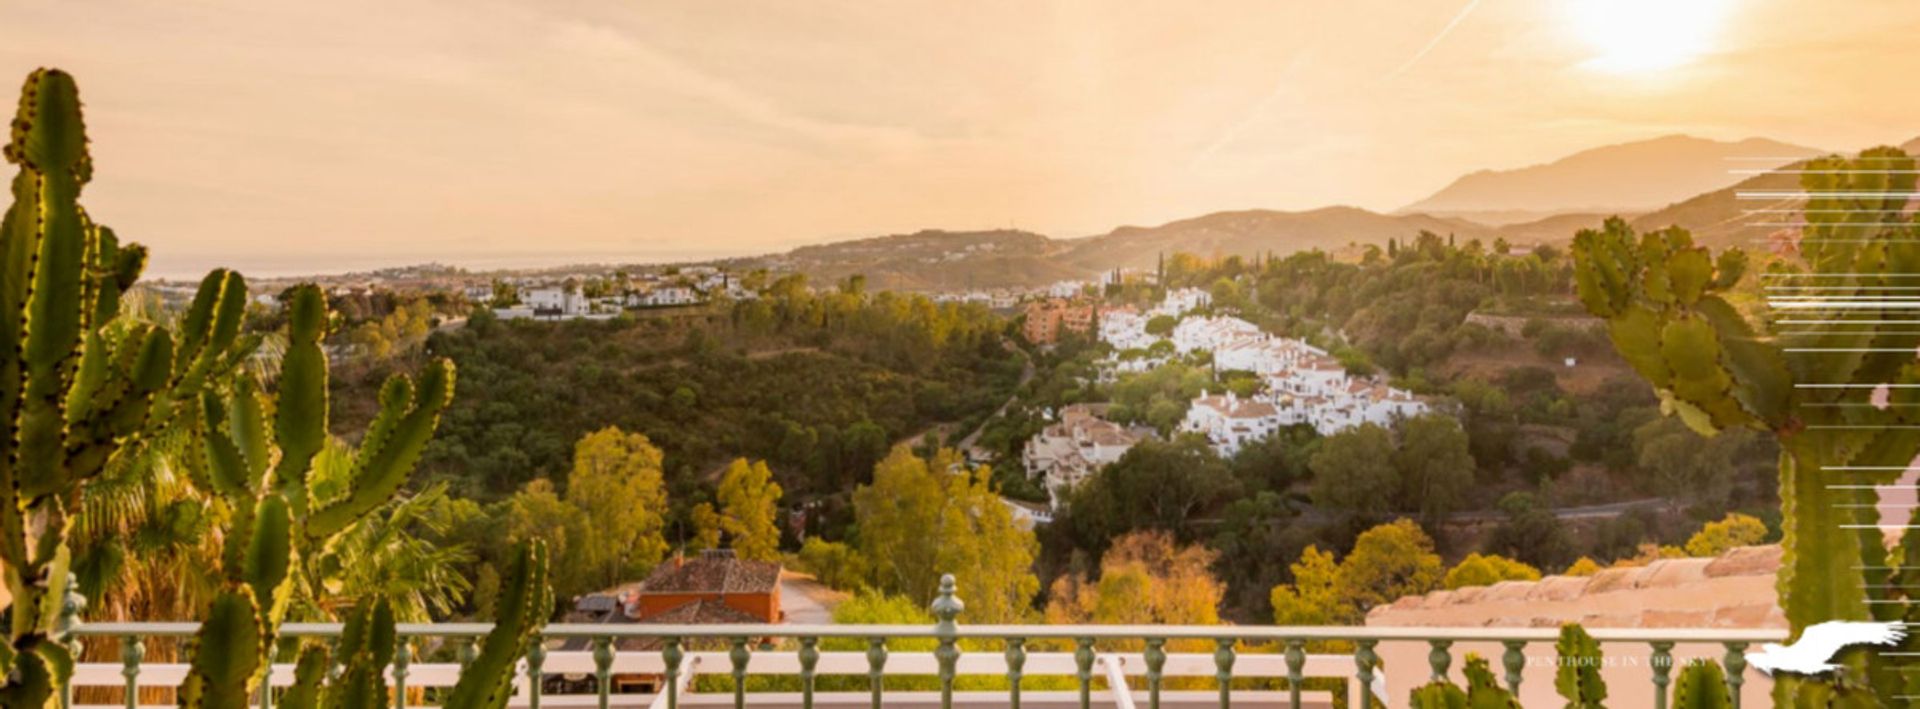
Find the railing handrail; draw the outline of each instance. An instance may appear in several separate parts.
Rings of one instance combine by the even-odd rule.
[[[641,637],[714,638],[805,637],[832,638],[938,638],[943,636],[972,639],[1184,639],[1263,641],[1418,641],[1441,639],[1471,642],[1552,641],[1560,636],[1556,627],[1331,626],[1175,625],[962,625],[944,631],[935,625],[769,624],[676,625],[625,623],[601,624],[560,623],[547,625],[541,634],[547,638]],[[1653,628],[1590,628],[1587,632],[1602,642],[1748,643],[1785,641],[1787,629]],[[105,622],[76,624],[70,632],[81,637],[188,637],[198,632],[199,622]],[[494,626],[490,623],[457,622],[451,623],[401,623],[395,629],[401,636],[458,638],[485,636]],[[343,625],[339,623],[283,623],[280,635],[295,637],[338,635]]]

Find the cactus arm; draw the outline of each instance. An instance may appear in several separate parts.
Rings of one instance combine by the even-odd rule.
[[[553,607],[552,591],[547,582],[548,567],[545,545],[536,541],[519,545],[502,584],[498,617],[494,628],[484,640],[479,654],[468,666],[446,701],[446,705],[479,709],[497,709],[504,706],[511,693],[512,670],[516,661],[536,635]]]
[[[1603,706],[1607,695],[1607,688],[1601,676],[1603,658],[1599,643],[1578,624],[1562,625],[1561,634],[1555,645],[1558,658],[1554,684],[1557,693],[1567,700],[1568,709],[1598,709]]]
[[[281,694],[278,706],[282,709],[318,709],[319,705],[321,685],[325,678],[329,667],[329,654],[325,646],[317,643],[310,643],[302,646],[294,670],[294,682]]]
[[[201,395],[202,442],[204,446],[208,477],[217,493],[231,501],[247,500],[253,497],[249,484],[246,461],[229,430],[226,402],[215,392],[207,391]]]
[[[242,576],[248,588],[254,593],[256,604],[266,612],[269,628],[276,628],[284,612],[290,585],[285,583],[290,572],[293,547],[292,521],[288,504],[283,496],[271,493],[262,497],[253,515],[251,532],[242,569]]]
[[[28,501],[60,491],[66,482],[64,393],[81,349],[84,314],[81,296],[88,232],[77,198],[90,172],[77,92],[70,76],[56,72],[36,72],[22,98],[20,120],[30,125],[8,148],[8,158],[22,165],[22,173],[35,175],[27,202],[28,228],[35,230],[32,270],[22,318],[23,393],[15,426],[16,485]]]
[[[1717,662],[1708,660],[1688,664],[1680,673],[1673,691],[1673,700],[1670,706],[1674,709],[1727,709],[1733,705],[1726,683],[1725,673]]]
[[[234,392],[227,404],[227,417],[230,435],[244,465],[243,472],[247,490],[258,490],[262,488],[262,481],[268,467],[270,456],[266,432],[265,415],[256,385],[251,376],[242,376],[237,378]]]
[[[324,297],[317,286],[306,284],[294,289],[289,307],[289,341],[282,361],[274,428],[275,441],[282,453],[274,474],[275,485],[283,490],[304,486],[312,460],[324,446],[328,420],[327,379],[327,360],[320,344],[327,318],[327,308]],[[294,501],[296,516],[305,518],[307,503],[304,492],[299,495],[288,494]]]
[[[355,462],[349,489],[344,496],[312,512],[307,522],[309,536],[316,539],[331,536],[389,499],[404,483],[438,423],[439,415],[450,402],[454,384],[454,370],[451,362],[443,359],[430,363],[421,374],[420,384],[409,399],[410,407],[392,423],[390,431],[379,431],[378,441],[373,435],[363,442]],[[393,415],[387,409],[397,410],[402,402],[395,396],[392,401],[385,401],[381,418]]]
[[[247,706],[251,696],[250,684],[265,654],[266,638],[260,626],[258,609],[254,604],[252,595],[238,588],[230,587],[218,593],[210,606],[207,617],[197,634],[197,649],[190,664],[188,677],[179,690],[180,706],[184,709],[218,709]]]

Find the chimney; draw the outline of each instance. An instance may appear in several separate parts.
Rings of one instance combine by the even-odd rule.
[[[676,549],[673,560],[673,568],[677,570],[681,568],[684,564],[684,549]]]

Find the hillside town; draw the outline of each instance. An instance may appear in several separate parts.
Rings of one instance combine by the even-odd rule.
[[[1095,336],[1113,351],[1101,361],[1103,378],[1148,371],[1177,357],[1209,358],[1214,374],[1245,373],[1257,378],[1260,390],[1246,396],[1230,390],[1204,391],[1190,401],[1176,432],[1201,436],[1222,457],[1231,457],[1245,445],[1294,425],[1307,425],[1324,437],[1364,424],[1387,425],[1428,412],[1429,405],[1410,392],[1392,387],[1379,377],[1355,377],[1327,352],[1302,341],[1275,336],[1242,318],[1209,313],[1212,299],[1205,290],[1186,288],[1169,290],[1158,304],[1144,311],[1127,306],[1110,308],[1089,299],[1046,298],[1026,304],[1023,335],[1042,347],[1054,344],[1066,333]],[[1072,404],[1055,413],[1054,421],[1027,442],[1021,460],[1028,477],[1042,483],[1058,506],[1061,494],[1121,457],[1133,445],[1157,434],[1149,427],[1122,425],[1103,418],[1104,406]],[[1163,336],[1148,331],[1153,320],[1176,320]]]

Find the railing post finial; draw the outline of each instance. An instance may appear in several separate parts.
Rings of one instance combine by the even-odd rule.
[[[938,627],[942,632],[951,631],[956,627],[956,618],[964,610],[965,604],[955,595],[956,587],[955,577],[951,574],[944,574],[941,579],[938,594],[931,604],[931,611],[938,621]]]

